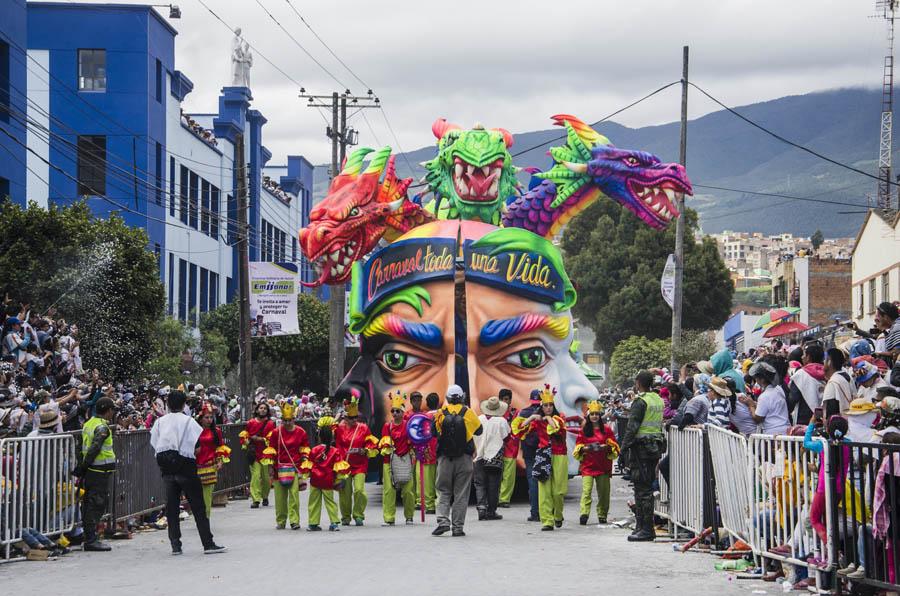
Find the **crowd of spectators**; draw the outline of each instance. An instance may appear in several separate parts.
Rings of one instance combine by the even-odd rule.
[[[262,186],[270,193],[282,201],[288,203],[291,201],[291,196],[273,179],[267,175],[263,175]]]
[[[181,123],[203,141],[212,146],[217,146],[218,142],[213,131],[205,128],[187,114],[181,109]]]

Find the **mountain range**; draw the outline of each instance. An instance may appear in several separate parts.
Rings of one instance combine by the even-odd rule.
[[[876,181],[791,146],[758,129],[724,109],[688,121],[687,170],[695,188],[695,196],[687,199],[687,205],[700,213],[703,232],[712,233],[725,230],[762,232],[767,234],[790,233],[807,237],[819,228],[826,237],[854,236],[860,227],[868,204],[874,200]],[[877,172],[881,102],[880,89],[848,88],[785,97],[733,108],[739,113],[783,137],[841,163],[868,172]],[[650,151],[665,161],[678,161],[680,126],[678,122],[632,129],[611,121],[595,126],[618,147]],[[546,148],[561,142],[541,144],[560,137],[560,128],[516,133],[512,154],[540,145],[514,157],[518,166],[550,167]],[[434,145],[409,152],[397,158],[398,175],[420,178],[425,172],[418,164],[435,156]],[[328,166],[317,166],[314,196],[319,201],[327,189]],[[816,199],[820,202],[751,194],[747,191]],[[689,101],[699,101],[701,96],[694,91]]]

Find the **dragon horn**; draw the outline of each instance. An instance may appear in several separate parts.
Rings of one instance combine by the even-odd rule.
[[[551,117],[557,126],[565,126],[567,122],[575,132],[577,136],[585,145],[588,149],[601,144],[605,145],[609,143],[608,139],[594,130],[591,126],[574,116],[566,114],[558,114]]]
[[[362,164],[366,155],[373,152],[373,149],[366,147],[362,147],[352,152],[347,158],[340,174],[353,176],[359,174],[362,168]]]
[[[575,163],[564,161],[561,163],[568,169],[573,172],[580,174],[587,174],[587,170],[588,168],[587,164],[581,163]]]
[[[514,142],[513,135],[507,130],[503,128],[493,128],[490,130],[498,132],[503,136],[506,147],[509,148],[513,146]]]
[[[439,118],[432,124],[432,131],[436,138],[439,140],[448,132],[452,130],[459,130],[460,126],[450,123],[444,118]]]
[[[375,152],[366,169],[363,173],[364,175],[373,174],[380,174],[383,170],[391,154],[391,147],[385,146]]]

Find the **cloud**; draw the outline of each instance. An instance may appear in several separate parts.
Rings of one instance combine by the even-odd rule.
[[[655,1],[618,2],[581,0],[561,2],[458,0],[451,2],[385,0],[381,2],[310,3],[290,0],[321,37],[378,94],[404,151],[434,143],[429,126],[439,115],[469,126],[477,120],[489,126],[502,126],[514,132],[549,128],[549,115],[568,111],[594,121],[681,75],[681,47],[691,45],[690,79],[733,106],[826,88],[880,84],[885,26],[882,19],[871,19],[872,3],[803,0]],[[256,54],[251,76],[254,104],[268,118],[263,141],[274,154],[273,162],[283,162],[286,154],[304,154],[317,164],[329,160],[330,148],[324,133],[330,114],[319,114],[297,97],[298,88]],[[220,88],[228,82],[231,33],[195,0],[181,0],[182,20],[170,21],[176,29],[176,66],[194,81],[195,89],[185,102],[187,111],[207,112],[215,108]],[[205,0],[225,21],[242,27],[245,39],[311,92],[324,93],[343,89],[304,54],[268,17],[255,0],[228,2]],[[367,89],[329,54],[283,0],[260,0],[292,35],[354,93],[364,94]],[[614,118],[618,122],[635,127],[678,119],[680,96],[677,86]],[[364,145],[395,144],[381,113],[370,110],[351,119]],[[694,92],[690,100],[691,118],[715,110],[715,106]]]

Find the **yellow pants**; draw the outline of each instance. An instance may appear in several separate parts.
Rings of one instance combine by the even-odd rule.
[[[268,498],[271,486],[270,465],[264,465],[255,460],[251,465],[250,470],[251,475],[250,486],[250,490],[251,500],[256,503]]]
[[[393,485],[391,481],[391,469],[389,463],[383,463],[383,479],[382,498],[383,518],[386,523],[391,523],[395,522],[397,493],[399,491]],[[413,519],[416,504],[416,500],[414,488],[414,478],[411,477],[408,481],[399,488],[403,505],[404,515],[406,520]]]
[[[567,492],[568,476],[568,455],[552,455],[551,477],[538,483],[538,492],[539,510],[542,526],[551,526],[563,520],[563,508],[564,498]]]
[[[516,458],[503,458],[503,465],[499,497],[499,501],[500,505],[509,504],[515,487],[517,466]]]
[[[597,514],[599,520],[606,520],[608,512],[610,500],[610,476],[606,474],[598,476],[582,476],[582,491],[580,503],[580,515],[590,515],[592,503],[592,493],[595,486],[597,494]]]
[[[436,490],[435,486],[436,476],[436,464],[423,464],[424,471],[425,507],[427,511],[434,511],[436,504]],[[416,462],[414,473],[415,473],[415,492],[417,506],[421,501],[422,497],[421,492],[421,484],[419,466],[418,462]]]
[[[274,486],[276,524],[283,527],[288,520],[291,525],[299,525],[300,521],[299,508],[299,486],[297,478],[288,487],[277,481]]]
[[[322,490],[311,486],[310,490],[308,504],[309,526],[318,526],[320,522],[321,516],[322,502],[324,501],[326,512],[331,524],[337,524],[340,520],[338,513],[333,490]]]
[[[202,486],[202,491],[203,499],[207,516],[209,518],[211,514],[211,509],[212,503],[213,493],[215,486],[214,484],[206,484]]]
[[[367,497],[365,491],[365,473],[358,473],[351,475],[344,480],[344,485],[340,492],[340,508],[342,521],[346,523],[350,521],[351,517],[355,520],[364,520],[367,503]]]

